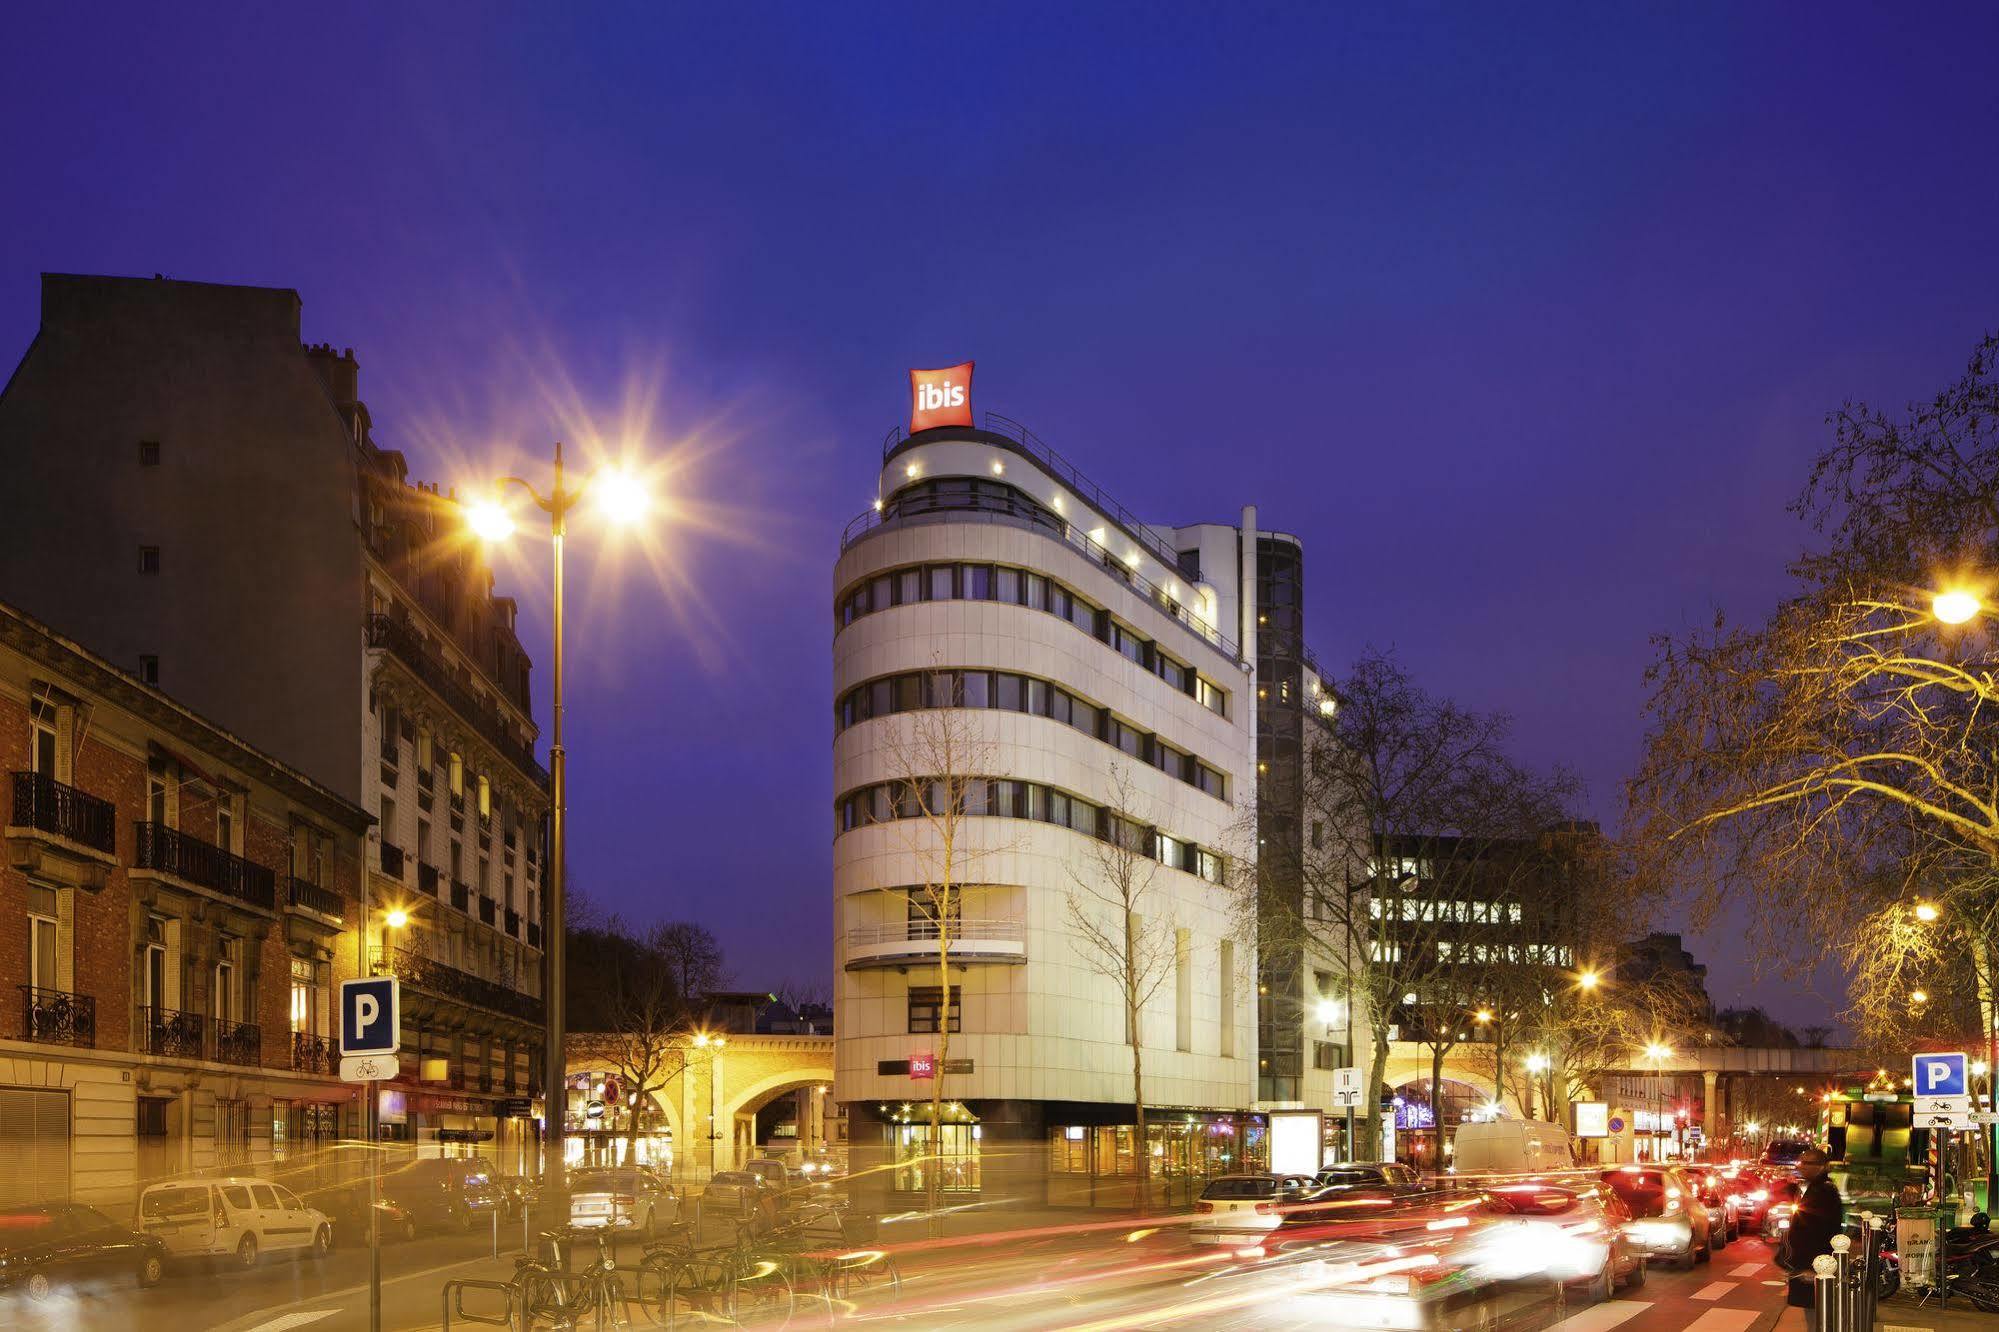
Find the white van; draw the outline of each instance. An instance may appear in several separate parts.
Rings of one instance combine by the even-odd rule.
[[[1451,1165],[1456,1175],[1526,1174],[1574,1170],[1575,1158],[1570,1135],[1560,1126],[1538,1121],[1503,1119],[1462,1124],[1456,1131]]]
[[[263,1252],[304,1252],[319,1260],[332,1249],[332,1220],[318,1210],[305,1205],[289,1190],[255,1178],[230,1177],[217,1179],[188,1178],[155,1184],[145,1188],[139,1203],[139,1230],[162,1241],[174,1258],[227,1255],[240,1267],[252,1267]]]

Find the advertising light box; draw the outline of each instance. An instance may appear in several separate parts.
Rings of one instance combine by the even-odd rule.
[[[1318,1111],[1273,1111],[1270,1115],[1270,1168],[1277,1173],[1314,1174],[1321,1168],[1323,1151],[1323,1113]]]

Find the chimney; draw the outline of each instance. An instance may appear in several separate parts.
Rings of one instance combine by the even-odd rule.
[[[314,344],[306,348],[307,357],[322,380],[330,397],[343,411],[358,402],[358,364],[350,347],[337,355],[330,344]]]

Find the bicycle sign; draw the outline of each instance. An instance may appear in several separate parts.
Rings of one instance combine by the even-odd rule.
[[[399,1062],[395,1056],[370,1055],[344,1056],[340,1062],[340,1076],[344,1081],[360,1083],[391,1080],[399,1074]]]

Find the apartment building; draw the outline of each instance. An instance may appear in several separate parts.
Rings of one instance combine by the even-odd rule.
[[[367,811],[377,822],[365,855],[371,926],[366,966],[404,981],[404,1069],[384,1100],[384,1135],[425,1151],[482,1151],[527,1166],[540,1068],[542,883],[548,778],[535,757],[529,661],[477,543],[464,538],[450,496],[411,481],[404,456],[378,443],[353,353],[300,342],[300,297],[290,290],[186,282],[45,274],[39,331],[0,398],[0,466],[18,484],[0,529],[0,595]]]
[[[128,1214],[143,1184],[195,1170],[244,1166],[285,1168],[302,1191],[338,1179],[339,1159],[321,1148],[360,1125],[358,1090],[337,1080],[325,1034],[337,979],[355,975],[361,962],[358,917],[368,816],[361,808],[16,609],[0,602],[0,764],[10,783],[0,871],[0,998],[0,1204],[72,1199]]]

